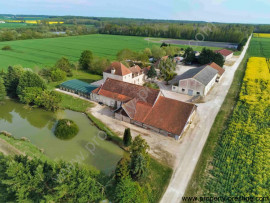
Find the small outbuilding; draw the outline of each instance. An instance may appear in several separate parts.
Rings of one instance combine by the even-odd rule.
[[[225,49],[221,49],[223,50],[216,50],[215,53],[220,53],[223,57],[226,61],[227,60],[233,57],[233,52],[229,50]]]

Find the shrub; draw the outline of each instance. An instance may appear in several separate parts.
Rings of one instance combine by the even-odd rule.
[[[54,69],[56,70],[52,70],[51,73],[51,80],[54,82],[62,81],[63,80],[66,78],[66,72],[62,71],[64,70],[58,69]]]
[[[13,49],[11,47],[7,45],[7,46],[2,47],[2,50],[7,51]]]
[[[74,121],[67,119],[63,119],[59,120],[56,126],[54,133],[59,139],[67,140],[72,138],[76,136],[79,131],[79,129],[77,125],[76,125]]]
[[[63,57],[57,61],[55,66],[58,70],[59,69],[65,72],[66,72],[67,76],[70,77],[73,75],[72,72],[71,68],[71,64],[67,58],[65,57]]]

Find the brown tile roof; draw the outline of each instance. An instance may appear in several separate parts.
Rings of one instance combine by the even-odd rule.
[[[214,52],[219,53],[224,56],[228,56],[233,53],[232,51],[225,49],[221,49],[223,50],[217,50]]]
[[[124,76],[131,73],[131,72],[126,66],[119,62],[114,62],[103,72],[110,73],[111,73],[111,70],[114,69],[115,69],[115,75]]]
[[[140,101],[136,103],[136,109],[134,117],[134,121],[135,120],[139,122],[143,123],[144,120],[150,112],[152,108],[152,106],[144,102],[140,102]]]
[[[132,73],[133,74],[140,74],[142,71],[142,69],[137,65],[134,66],[129,68],[129,69]]]
[[[150,88],[125,82],[116,80],[109,78],[107,78],[105,82],[101,87],[97,94],[112,98],[119,101],[126,102],[132,99],[136,98],[138,101],[142,101],[152,105],[154,104],[158,96],[160,91]]]
[[[133,119],[135,114],[137,99],[135,98],[122,105],[122,107],[128,115],[129,117]]]
[[[132,99],[132,98],[125,95],[109,91],[105,90],[102,88],[101,88],[98,93],[100,95],[111,98],[118,101],[125,102],[126,102]]]
[[[219,76],[223,75],[223,74],[225,71],[223,68],[216,64],[216,63],[213,62],[209,64],[208,65],[218,71],[218,75],[221,75]]]
[[[97,88],[92,91],[92,93],[96,93],[97,94],[101,87],[101,86]]]
[[[138,108],[140,109],[136,109],[136,113],[134,119],[141,122],[156,128],[161,129],[174,134],[179,135],[181,134],[190,116],[196,107],[194,104],[187,103],[167,98],[160,96],[159,98],[153,107],[149,111],[149,108],[145,108],[143,104]],[[142,117],[145,115],[145,118]]]

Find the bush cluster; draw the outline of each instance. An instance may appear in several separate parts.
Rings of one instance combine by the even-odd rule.
[[[60,139],[66,140],[71,139],[77,135],[79,131],[79,129],[77,125],[76,125],[74,121],[67,119],[63,119],[59,120],[56,126],[54,133],[56,136],[57,137]]]

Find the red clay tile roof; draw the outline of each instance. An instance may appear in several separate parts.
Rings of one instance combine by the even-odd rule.
[[[92,91],[92,93],[96,93],[97,94],[101,87],[101,86],[97,88]]]
[[[133,119],[135,114],[137,99],[135,98],[122,105],[122,107],[128,115],[129,117]]]
[[[221,75],[219,76],[223,75],[223,74],[225,71],[223,68],[216,64],[216,63],[213,62],[209,64],[208,65],[218,71],[218,75]]]
[[[101,88],[98,93],[100,95],[111,98],[118,101],[125,102],[126,102],[132,99],[132,98],[122,94],[116,93],[110,91],[104,90],[101,86]]]
[[[138,74],[142,72],[142,69],[137,65],[134,66],[129,68],[129,69],[132,73],[133,74]]]
[[[114,62],[103,72],[110,73],[111,73],[111,70],[114,69],[115,69],[115,75],[124,76],[131,73],[131,72],[126,66],[119,62]]]
[[[217,50],[214,52],[219,53],[224,56],[228,56],[233,53],[232,51],[225,49],[221,49],[223,50]]]
[[[129,99],[130,100],[135,98],[139,101],[142,101],[148,103],[152,105],[154,104],[158,96],[160,91],[150,88],[125,82],[108,78],[107,78],[105,82],[101,87],[98,93],[100,95],[101,95],[115,99],[119,101],[127,102],[128,97]]]
[[[167,98],[160,96],[154,106],[146,116],[144,119],[141,119],[141,115],[137,117],[137,113],[144,114],[147,110],[145,112],[144,108],[138,111],[143,111],[142,113],[137,111],[137,108],[136,111],[135,118],[137,118],[142,122],[153,127],[155,127],[177,135],[180,135],[184,129],[185,126],[190,116],[196,107],[194,104],[187,103]]]
[[[144,120],[150,112],[152,108],[152,106],[144,102],[139,102],[141,101],[137,102],[136,107],[135,115],[134,116],[134,120],[138,121],[139,122],[143,123]]]

